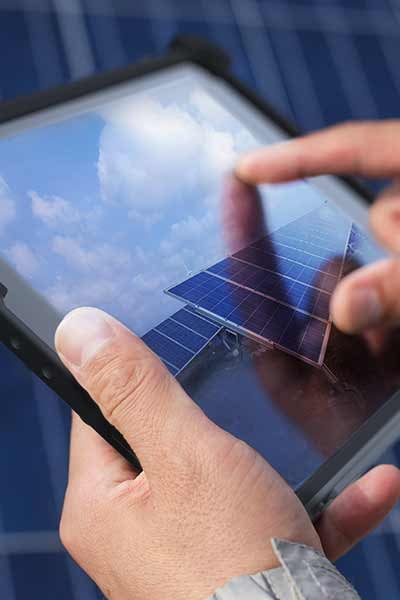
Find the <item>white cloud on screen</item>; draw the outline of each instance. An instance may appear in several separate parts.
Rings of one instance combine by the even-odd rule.
[[[98,275],[110,273],[114,276],[118,273],[120,269],[125,269],[132,266],[133,257],[129,252],[119,249],[112,245],[106,243],[95,246],[86,247],[77,239],[71,237],[59,236],[55,236],[52,241],[52,250],[57,254],[65,259],[66,263],[73,267],[78,271],[90,273],[94,275]]]
[[[159,256],[153,252],[145,253],[138,247],[128,252],[109,244],[94,245],[69,237],[55,236],[51,245],[53,252],[64,259],[71,271],[67,278],[63,275],[46,293],[54,305],[62,312],[66,312],[77,306],[86,305],[93,305],[104,309],[121,319],[141,335],[154,325],[154,318],[164,309],[167,315],[169,300],[162,292],[171,282],[171,269],[160,263]]]
[[[16,242],[6,250],[6,255],[19,273],[24,277],[31,278],[36,274],[39,269],[40,265],[39,261],[32,249],[24,242]]]
[[[105,202],[123,203],[129,208],[131,217],[139,220],[158,219],[161,211],[168,210],[168,204],[174,203],[203,200],[213,189],[222,174],[232,167],[239,152],[232,119],[230,128],[221,123],[220,113],[224,113],[224,121],[228,120],[227,113],[214,105],[198,107],[203,93],[194,91],[185,107],[174,103],[166,106],[151,98],[120,103],[117,108],[102,115],[106,123],[101,135],[98,164],[98,173],[102,197]],[[210,115],[206,116],[206,109],[210,110]]]
[[[58,196],[45,197],[41,196],[35,191],[31,191],[27,193],[31,200],[32,206],[32,212],[34,216],[42,221],[47,225],[53,227],[63,223],[73,223],[79,221],[80,216],[78,210],[72,206],[72,204],[66,200]]]
[[[166,104],[149,97],[138,102],[123,101],[101,115],[105,123],[100,136],[97,172],[102,206],[107,220],[103,227],[92,231],[90,235],[54,235],[49,248],[65,263],[60,276],[48,291],[49,297],[62,312],[83,304],[99,306],[115,315],[141,335],[181,306],[164,294],[163,290],[226,255],[220,221],[220,184],[222,175],[232,167],[238,154],[256,145],[254,138],[226,111],[201,90],[194,90],[184,102]],[[70,204],[57,197],[41,197],[36,194],[31,198],[46,225],[74,220],[76,214]],[[116,234],[130,232],[134,245],[124,250]],[[127,224],[114,219],[114,206]],[[103,243],[107,226],[107,237],[115,242]]]
[[[148,229],[151,242],[145,249],[139,245],[128,250],[120,249],[118,242],[101,244],[98,236],[54,235],[49,247],[66,265],[57,281],[48,290],[49,297],[60,310],[65,311],[82,304],[93,304],[113,313],[142,334],[180,306],[163,293],[164,289],[223,254],[223,244],[220,233],[217,183],[222,173],[231,167],[238,152],[234,132],[221,131],[198,108],[191,106],[191,112],[186,108],[175,105],[163,106],[151,98],[138,104],[122,103],[104,116],[105,122],[100,138],[97,169],[102,199],[106,213],[110,215],[110,234],[119,233],[112,228],[112,206],[125,207],[128,218],[140,229]],[[75,220],[76,215],[70,204],[57,197],[42,197],[32,192],[31,197],[35,214],[49,226]],[[171,219],[169,211],[178,207],[176,217]]]
[[[16,213],[16,208],[15,201],[12,194],[11,190],[4,178],[0,174],[0,232],[10,223],[15,219]]]

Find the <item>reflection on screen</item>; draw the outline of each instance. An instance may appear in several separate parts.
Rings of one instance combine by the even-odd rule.
[[[0,141],[0,255],[62,314],[80,305],[96,305],[121,319],[146,342],[214,420],[258,449],[293,485],[297,485],[338,448],[385,399],[396,382],[388,375],[389,363],[379,363],[363,340],[344,336],[333,328],[329,314],[330,297],[338,281],[350,270],[381,255],[366,234],[328,200],[319,189],[307,181],[263,188],[259,193],[240,184],[229,174],[239,154],[265,142],[219,103],[193,75],[104,105],[53,124],[34,128]]]

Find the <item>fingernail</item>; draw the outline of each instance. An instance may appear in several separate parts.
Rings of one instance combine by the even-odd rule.
[[[114,331],[104,312],[94,308],[80,308],[74,310],[65,317],[58,327],[55,336],[55,343],[57,351],[65,358],[68,363],[78,368],[81,367],[97,354],[101,348],[111,340],[115,335]]]
[[[383,307],[379,295],[376,290],[369,288],[361,288],[353,291],[351,303],[352,304],[353,324],[355,329],[362,330],[377,325],[383,316]]]

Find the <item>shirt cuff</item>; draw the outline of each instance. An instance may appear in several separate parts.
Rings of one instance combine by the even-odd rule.
[[[271,544],[282,567],[252,575],[235,578],[216,592],[209,600],[236,600],[240,599],[253,600],[361,600],[358,594],[350,584],[324,555],[316,550],[304,545],[273,538]]]

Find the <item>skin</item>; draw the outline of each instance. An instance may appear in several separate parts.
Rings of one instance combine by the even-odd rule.
[[[301,178],[325,174],[345,174],[377,178],[392,178],[393,182],[377,199],[370,211],[370,226],[378,241],[393,254],[391,258],[359,270],[342,281],[335,291],[331,308],[333,319],[338,328],[347,333],[358,333],[397,325],[400,318],[400,262],[397,255],[400,250],[400,172],[400,123],[397,119],[384,122],[348,123],[255,152],[242,158],[236,171],[239,178],[248,184],[286,182]]]
[[[91,429],[74,416],[72,431],[69,481],[60,528],[61,539],[74,558],[96,582],[108,598],[148,600],[200,600],[207,597],[232,577],[278,566],[269,543],[272,536],[304,543],[325,552],[330,559],[337,559],[379,523],[397,502],[400,492],[400,475],[398,469],[388,465],[375,468],[339,496],[330,506],[315,528],[295,495],[278,474],[254,450],[210,422],[142,341],[111,317],[96,309],[82,308],[72,312],[63,321],[56,333],[56,347],[63,362],[136,451],[144,470],[140,476]],[[394,177],[400,172],[400,123],[384,124],[347,125],[285,144],[285,149],[267,150],[245,157],[238,167],[238,175],[247,182],[279,181],[326,172],[346,172]],[[339,286],[333,304],[335,322],[346,331],[360,330],[358,311],[354,312],[352,292],[366,285],[375,291],[384,304],[380,317],[364,327],[375,329],[397,322],[400,311],[398,297],[383,280],[392,267],[383,264],[373,273],[367,269],[351,276]],[[394,237],[399,236],[391,216],[395,212],[396,192],[392,192],[372,210],[372,222],[388,246],[388,230],[381,224],[390,222]],[[393,270],[391,284],[397,288]],[[397,138],[399,148],[393,148]]]

